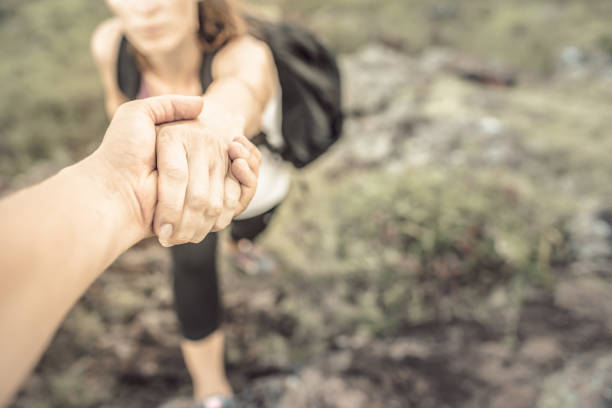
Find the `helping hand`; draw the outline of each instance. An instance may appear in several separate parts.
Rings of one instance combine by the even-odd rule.
[[[201,113],[203,103],[201,97],[174,96],[168,95],[125,103],[118,108],[108,128],[100,147],[90,157],[95,161],[106,184],[121,194],[124,205],[128,212],[128,219],[133,220],[142,237],[152,235],[152,222],[157,200],[156,126],[169,122],[194,119]]]
[[[158,189],[158,200],[154,220],[154,229],[162,245],[169,246],[188,242],[197,243],[202,241],[209,232],[218,231],[226,227],[234,217],[244,210],[255,194],[258,173],[261,155],[254,145],[242,134],[243,124],[240,118],[230,116],[221,111],[210,108],[210,112],[196,120],[186,121],[164,125],[158,128],[157,149],[157,166],[159,174]]]
[[[100,146],[88,159],[93,165],[94,173],[111,190],[121,196],[121,206],[127,213],[127,219],[134,224],[129,227],[138,230],[137,235],[142,238],[152,235],[154,214],[157,220],[163,220],[158,207],[158,159],[156,153],[158,145],[156,126],[177,121],[186,121],[196,119],[202,110],[202,97],[174,96],[168,95],[129,102],[122,105],[115,114]],[[234,140],[229,139],[224,152],[218,151],[213,160],[218,160],[231,168],[222,196],[230,197],[235,216],[245,209],[255,193],[261,155],[254,145],[243,136],[234,134]],[[185,236],[173,237],[172,244],[191,242]],[[193,218],[193,223],[207,223],[205,213],[200,213],[200,217]],[[163,148],[175,149],[176,145],[170,144]],[[162,196],[160,200],[173,201]],[[223,178],[228,174],[226,166]],[[215,219],[215,228],[220,228]],[[232,180],[240,186],[232,185]],[[157,228],[162,227],[159,222]]]

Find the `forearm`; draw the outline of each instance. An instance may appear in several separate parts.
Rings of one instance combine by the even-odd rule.
[[[239,77],[233,76],[228,76],[214,81],[207,92],[204,96],[204,105],[203,114],[209,114],[218,109],[225,113],[243,119],[243,132],[249,138],[256,135],[259,131],[261,126],[261,118],[267,99],[264,97],[257,98],[252,90]]]
[[[203,115],[208,111],[207,107],[221,107],[223,111],[244,119],[244,133],[248,138],[255,135],[260,131],[262,113],[278,88],[278,78],[272,54],[265,44],[251,38],[247,37],[236,41],[222,49],[217,56],[213,65],[213,81],[204,95],[204,104]]]
[[[101,167],[89,158],[64,170],[41,184],[24,190],[0,202],[3,231],[0,241],[0,317],[3,333],[0,337],[0,406],[9,398],[24,376],[29,372],[68,310],[100,273],[122,252],[139,240],[141,234],[126,217],[128,213],[122,206],[123,198],[113,185],[100,176]]]

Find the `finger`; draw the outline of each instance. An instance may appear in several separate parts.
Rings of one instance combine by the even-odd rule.
[[[256,157],[260,163],[262,159],[262,155],[260,151],[255,144],[251,142],[252,141],[245,137],[238,138],[238,142],[244,145],[249,151],[252,154]]]
[[[248,187],[256,187],[258,177],[248,164],[246,160],[242,159],[238,159],[232,162],[231,169],[232,173],[241,184]]]
[[[150,192],[150,194],[142,195],[140,201],[141,207],[143,214],[143,218],[146,220],[150,220],[150,225],[147,226],[147,238],[155,235],[153,228],[153,222],[155,214],[157,202],[158,176],[157,170],[154,170],[146,176],[143,186],[143,190]]]
[[[186,210],[183,215],[179,229],[179,231],[173,238],[173,244],[196,243],[201,242],[212,229],[214,223],[217,218],[211,218],[207,216],[202,212],[198,213],[191,210]]]
[[[232,208],[236,207],[238,204],[241,192],[240,191],[240,183],[231,171],[229,171],[225,180],[225,190],[224,203],[225,207]]]
[[[258,177],[259,173],[259,169],[261,164],[261,156],[257,157],[255,154],[247,153],[247,148],[242,144],[238,142],[233,142],[230,146],[230,156],[234,161],[240,159],[245,159],[252,173],[254,173],[255,177]],[[237,175],[236,174],[238,181],[243,182],[241,178],[242,173]]]
[[[128,102],[121,106],[117,113],[120,115],[137,112],[146,115],[155,124],[160,124],[174,121],[194,119],[202,112],[203,101],[202,97],[192,96],[165,95]]]
[[[255,195],[257,187],[257,176],[252,171],[244,159],[238,159],[231,163],[232,172],[241,182],[241,189],[240,204],[235,215],[237,215],[245,210]]]
[[[195,242],[200,242],[210,230],[212,222],[208,222],[205,218],[205,214],[211,204],[211,198],[209,174],[209,160],[203,145],[195,143],[191,145],[187,154],[187,159],[189,167],[189,177],[185,200],[183,216],[179,227],[175,234],[174,238],[178,243]]]
[[[219,231],[227,227],[231,222],[239,206],[239,201],[241,193],[240,184],[230,171],[225,178],[224,191],[224,208],[222,213],[219,217],[212,231]]]
[[[239,158],[246,159],[250,154],[247,148],[237,141],[232,141],[234,142],[231,142],[228,149],[228,153],[231,160],[235,160]]]
[[[237,142],[232,142],[229,147],[229,154],[230,158],[234,161],[241,159],[246,161],[248,166],[251,170],[251,172],[258,176],[259,166],[256,161],[256,158],[251,154],[248,151],[243,145]],[[231,172],[230,173],[234,176],[238,182],[242,183],[243,181],[240,177],[236,177],[236,175]],[[243,174],[241,173],[239,176]]]
[[[162,129],[158,135],[157,152],[158,184],[158,200],[155,212],[154,226],[154,230],[162,245],[167,246],[171,244],[170,240],[175,230],[180,224],[182,216],[188,180],[188,166],[186,154],[182,143],[170,137]]]
[[[246,160],[250,168],[257,174],[258,174],[260,163],[261,165],[261,158],[256,155],[251,153],[247,149],[244,145],[240,143],[235,141],[230,144],[229,149],[229,155],[231,160],[244,159]]]
[[[216,218],[221,214],[224,201],[224,184],[227,168],[227,162],[223,163],[218,163],[213,161],[210,166],[210,189],[209,206],[206,211],[206,215]]]
[[[227,164],[221,164],[215,161],[212,161],[209,166],[210,177],[209,178],[210,188],[208,205],[202,214],[206,220],[206,224],[200,232],[206,234],[211,231],[217,231],[223,228],[215,228],[216,225],[219,218],[223,213],[224,191],[224,185],[225,173],[223,170],[227,168]]]
[[[259,150],[250,140],[243,136],[239,137],[234,139],[233,143],[237,143],[247,150],[249,154],[246,158],[247,161],[252,170],[258,175],[260,165],[262,160],[262,156]]]

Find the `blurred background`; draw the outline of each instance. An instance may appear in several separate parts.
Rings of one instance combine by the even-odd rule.
[[[608,0],[394,0],[248,0],[249,8],[269,18],[295,21],[316,31],[339,55],[344,78],[347,121],[343,138],[320,160],[295,175],[293,189],[262,242],[284,266],[279,276],[247,277],[222,264],[227,327],[229,377],[241,402],[249,407],[607,407],[612,405],[612,117],[612,3]],[[143,242],[120,258],[73,309],[13,407],[190,407],[191,386],[179,349],[180,337],[173,308],[169,253],[153,242]],[[89,50],[90,33],[109,14],[103,1],[1,0],[0,15],[0,191],[4,193],[33,182],[86,155],[100,142],[106,125],[102,91]]]

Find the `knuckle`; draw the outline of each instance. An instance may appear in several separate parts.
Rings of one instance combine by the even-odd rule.
[[[159,218],[164,220],[167,222],[173,223],[181,219],[181,208],[174,204],[170,204],[160,203],[158,206],[158,210]]]
[[[256,191],[256,187],[248,187],[244,186],[246,187],[242,190],[242,195],[240,201],[243,201],[247,203],[254,197]]]
[[[218,166],[218,161],[216,160],[209,160],[208,163],[208,168],[210,172],[213,172],[217,170]]]
[[[225,217],[221,220],[219,220],[215,223],[214,228],[215,231],[219,231],[224,229],[230,224],[231,220],[231,218],[227,217]]]
[[[158,143],[161,144],[167,143],[170,139],[172,133],[169,127],[167,126],[162,125],[158,127],[157,136]]]
[[[240,197],[241,193],[241,189],[239,185],[235,187],[237,188],[226,191],[224,199],[225,205],[226,206],[231,208],[236,206]]]
[[[193,236],[192,234],[188,234],[184,232],[178,231],[175,235],[173,239],[173,242],[177,244],[182,244],[187,243],[192,241]]]
[[[129,101],[131,102],[126,102],[120,105],[119,106],[116,110],[114,115],[112,116],[117,117],[118,117],[124,114],[127,108],[128,111],[129,109],[129,105],[132,104],[133,101]]]
[[[212,227],[211,232],[219,232],[223,230],[227,226],[218,225],[220,224],[216,224]]]
[[[182,143],[189,139],[190,134],[189,129],[181,124],[167,124],[158,126],[157,134],[157,138],[158,144],[162,146],[166,146],[175,143]]]
[[[140,105],[140,101],[136,100],[131,100],[133,101],[129,101],[122,104],[118,107],[117,112],[123,112],[121,113],[128,112],[136,108]]]
[[[206,195],[202,192],[193,192],[190,195],[189,199],[188,197],[188,204],[190,208],[195,209],[203,209],[209,207],[209,200]]]
[[[172,165],[166,165],[168,166],[163,166],[163,168],[159,170],[162,175],[171,181],[177,183],[186,183],[188,178],[187,171],[183,168]]]
[[[190,243],[197,244],[201,243],[204,239],[206,236],[206,234],[199,234],[195,236],[190,240]]]
[[[239,199],[240,194],[233,194],[230,196],[226,196],[225,202],[225,206],[230,209],[233,209],[238,205]]]
[[[223,209],[221,204],[217,202],[211,202],[209,206],[206,211],[207,215],[215,217],[219,217],[222,213]]]

